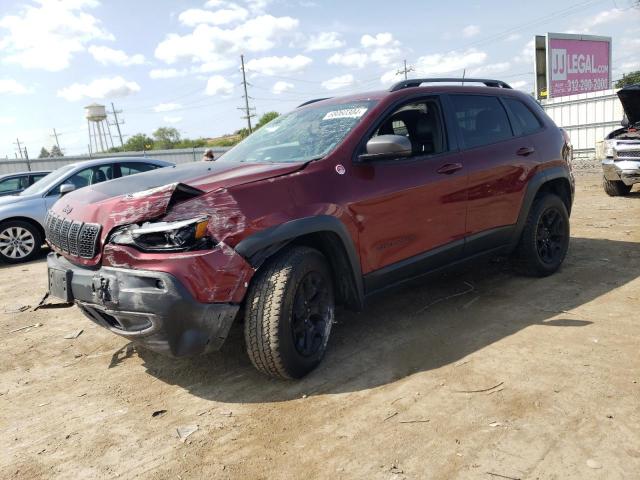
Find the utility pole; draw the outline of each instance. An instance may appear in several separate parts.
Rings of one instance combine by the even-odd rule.
[[[404,77],[406,81],[408,78],[408,73],[414,71],[414,67],[412,66],[407,67],[407,61],[405,58],[404,63],[404,68],[402,69],[397,70],[396,75],[400,75],[404,74]]]
[[[20,159],[23,160],[24,160],[22,149],[20,142],[18,138],[16,138],[16,142],[12,142],[15,144],[13,145],[17,145],[18,151],[20,155]]]
[[[120,127],[121,124],[124,124],[124,120],[120,121],[118,119],[117,115],[118,113],[122,113],[122,110],[116,110],[114,106],[113,102],[111,102],[112,110],[111,114],[112,113],[114,117],[115,121],[115,122],[110,125],[114,125],[117,127],[118,135],[120,140],[121,146],[122,147],[124,146],[123,141],[123,139]],[[113,139],[112,141],[112,147],[113,145]],[[110,131],[109,129],[109,133],[110,135]]]
[[[27,167],[28,171],[31,171],[31,167],[27,150],[27,148],[25,145],[24,150],[24,155],[27,163]]]
[[[249,107],[249,98],[247,88],[246,74],[245,72],[244,57],[245,56],[241,55],[241,60],[242,78],[243,78],[242,82],[244,90],[244,95],[243,97],[245,101],[245,106],[237,109],[244,111],[245,115],[243,118],[247,120],[247,122],[249,133],[253,133],[252,132],[251,118],[256,116],[250,112],[254,109]]]
[[[53,128],[53,135],[49,135],[55,138],[56,146],[57,144],[58,150],[62,151],[61,150],[59,142],[58,135],[55,128]]]

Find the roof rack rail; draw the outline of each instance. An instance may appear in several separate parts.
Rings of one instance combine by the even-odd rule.
[[[299,108],[313,103],[329,99],[332,97],[325,97],[323,98],[319,98],[310,100],[303,103],[297,106],[296,108]]]
[[[471,78],[419,78],[417,79],[410,79],[398,82],[389,89],[390,92],[394,92],[406,88],[417,87],[424,83],[441,83],[445,82],[449,83],[454,82],[460,82],[464,84],[465,82],[474,83],[482,83],[488,87],[505,88],[511,89],[512,87],[506,83],[500,80]]]

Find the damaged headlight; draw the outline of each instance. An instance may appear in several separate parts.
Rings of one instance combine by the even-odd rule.
[[[150,222],[139,225],[130,225],[116,231],[110,238],[110,243],[133,246],[143,251],[153,252],[158,251],[182,251],[203,249],[212,247],[214,242],[207,234],[207,228],[211,217],[204,216],[192,219],[170,222]]]

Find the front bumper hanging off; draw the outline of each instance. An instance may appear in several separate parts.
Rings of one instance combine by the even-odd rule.
[[[604,177],[610,181],[621,181],[630,186],[636,183],[640,183],[640,160],[615,160],[611,158],[607,158],[602,162]]]
[[[96,269],[78,267],[56,253],[50,253],[47,258],[49,287],[50,294],[67,302],[75,302],[81,310],[90,320],[111,331],[152,350],[172,356],[195,355],[220,349],[239,310],[239,305],[228,303],[199,303],[175,276],[167,273],[152,271],[107,267]]]

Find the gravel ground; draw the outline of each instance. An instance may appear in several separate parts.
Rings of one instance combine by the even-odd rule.
[[[186,478],[479,479],[640,479],[640,203],[638,192],[627,198],[609,198],[602,192],[597,174],[580,173],[573,219],[570,253],[560,273],[542,280],[515,276],[504,262],[483,263],[378,297],[361,313],[339,312],[326,359],[318,370],[300,382],[281,382],[262,377],[252,367],[243,350],[241,330],[237,327],[221,352],[195,359],[169,360],[139,349],[87,321],[75,307],[33,311],[45,291],[46,267],[45,257],[28,264],[0,267],[0,327],[2,334],[0,353],[0,477],[19,479],[61,478]],[[181,441],[177,432],[194,432]]]

